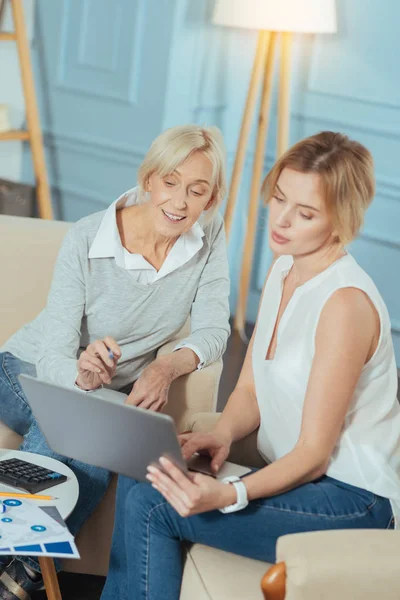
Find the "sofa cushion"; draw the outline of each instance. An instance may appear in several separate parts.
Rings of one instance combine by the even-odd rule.
[[[0,279],[8,285],[2,285],[2,292],[0,296],[0,346],[16,331],[23,325],[33,319],[44,308],[51,280],[55,259],[64,236],[70,225],[69,223],[0,215],[0,254],[2,258],[0,265]]]
[[[279,538],[277,546],[277,561],[285,562],[287,575],[285,600],[399,600],[400,596],[400,534],[400,530],[357,529],[355,530],[340,530],[318,531],[286,535]]]
[[[180,600],[262,600],[263,596],[260,584],[262,578],[267,570],[271,565],[265,562],[245,558],[199,544],[195,544],[188,549],[184,570],[184,575],[181,592]]]
[[[23,438],[19,435],[10,429],[7,425],[0,421],[0,447],[2,448],[13,449],[17,450],[20,446],[23,440]]]

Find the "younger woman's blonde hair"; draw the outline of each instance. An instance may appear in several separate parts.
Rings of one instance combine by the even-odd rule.
[[[361,144],[350,139],[346,135],[329,131],[324,131],[300,141],[292,147],[278,160],[265,179],[262,187],[265,203],[270,201],[279,177],[285,167],[304,173],[313,173],[319,175],[322,193],[340,242],[345,245],[352,241],[357,235],[363,224],[365,212],[374,197],[375,191],[374,165],[371,153]]]
[[[205,221],[210,221],[215,215],[226,193],[226,164],[225,147],[221,131],[216,127],[203,127],[193,124],[176,126],[166,130],[153,141],[138,171],[138,180],[140,188],[139,202],[145,190],[148,180],[153,173],[157,173],[160,177],[164,177],[172,172],[195,152],[202,152],[212,163],[213,169],[212,184],[213,188],[212,195],[214,199],[213,203],[206,213]]]

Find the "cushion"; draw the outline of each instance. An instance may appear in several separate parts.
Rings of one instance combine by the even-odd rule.
[[[265,562],[241,557],[236,555],[199,544],[195,544],[188,549],[185,565],[180,600],[262,600],[263,596],[260,584],[262,578],[271,565]]]

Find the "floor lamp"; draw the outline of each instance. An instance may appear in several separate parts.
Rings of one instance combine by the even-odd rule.
[[[336,19],[335,0],[217,0],[213,16],[213,24],[239,28],[246,28],[259,30],[258,42],[241,127],[224,218],[227,238],[229,240],[236,201],[240,183],[253,116],[261,82],[262,87],[256,144],[251,185],[247,225],[241,269],[239,291],[234,324],[234,328],[243,333],[245,322],[255,238],[259,199],[273,85],[273,73],[277,43],[281,41],[278,98],[277,133],[277,154],[278,158],[287,148],[289,137],[291,45],[293,33],[332,33],[336,31]]]

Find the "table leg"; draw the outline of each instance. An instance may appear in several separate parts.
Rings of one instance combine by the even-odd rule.
[[[49,557],[39,557],[39,561],[44,582],[45,588],[46,593],[48,600],[62,600],[62,598],[59,586],[57,574],[54,563],[53,559]]]

